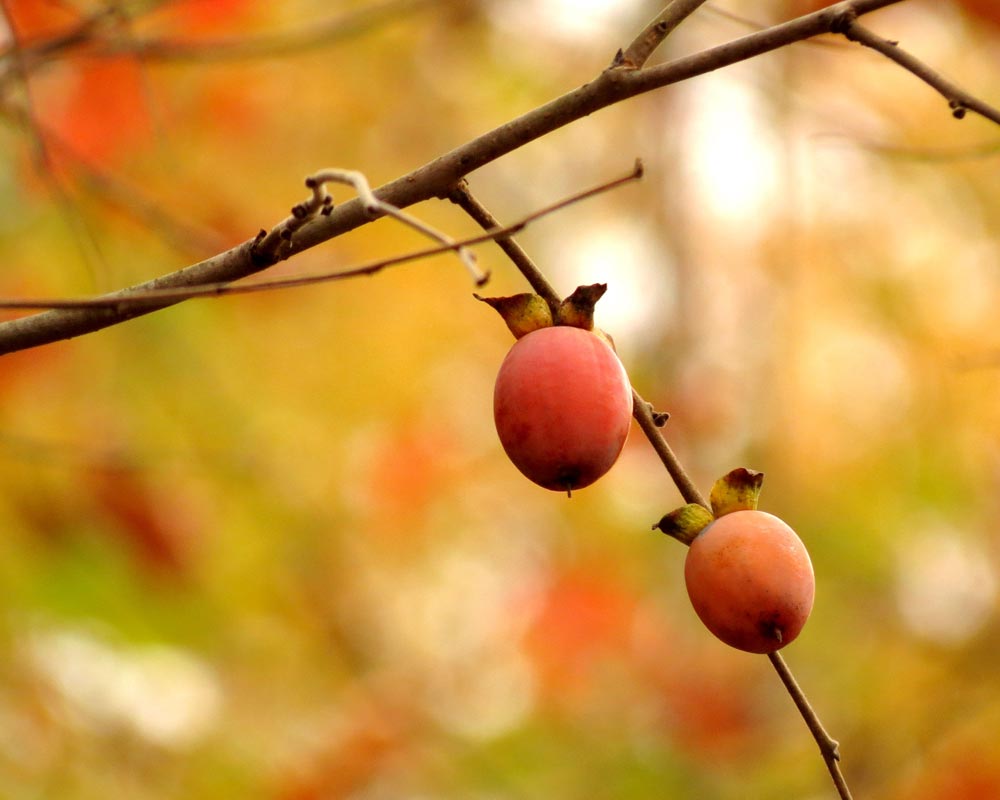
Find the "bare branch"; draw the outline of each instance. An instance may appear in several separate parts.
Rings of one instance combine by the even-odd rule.
[[[934,89],[946,99],[954,117],[960,119],[964,117],[967,111],[972,111],[1000,125],[1000,110],[973,96],[906,51],[900,48],[896,42],[880,37],[860,24],[854,19],[846,19],[842,28],[838,31],[847,38],[879,52],[923,81]]]
[[[891,5],[901,0],[848,0],[833,6],[674,61],[638,70],[607,69],[591,82],[470,141],[374,191],[379,199],[400,209],[434,197],[447,197],[456,183],[467,174],[548,133],[622,100],[703,74],[842,27],[845,17],[857,16]],[[295,235],[286,252],[260,251],[257,238],[179,271],[157,278],[130,291],[187,289],[196,285],[227,283],[268,268],[277,262],[370,222],[362,201],[355,199],[334,208],[330,214],[310,219]],[[114,309],[65,309],[0,323],[0,353],[31,347],[92,332],[175,303],[177,299],[164,304]]]

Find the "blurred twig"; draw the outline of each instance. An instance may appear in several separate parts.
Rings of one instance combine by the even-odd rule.
[[[384,0],[384,1],[348,11],[326,20],[322,20],[300,30],[254,36],[243,36],[201,41],[184,41],[165,39],[137,39],[133,41],[104,42],[102,52],[111,55],[129,52],[149,60],[214,62],[288,57],[327,47],[336,42],[363,34],[382,24],[397,20],[424,7],[441,6],[440,0]]]
[[[951,147],[906,147],[865,139],[860,136],[846,133],[827,132],[814,134],[813,139],[838,140],[849,146],[890,158],[938,164],[967,160],[985,159],[1000,156],[1000,141],[988,142]]]
[[[743,27],[752,30],[762,30],[768,27],[767,25],[748,18],[721,7],[713,3],[706,3],[704,7],[706,11],[711,13],[718,17],[737,23]],[[835,40],[817,39],[803,42],[803,44],[816,47],[833,48],[842,50],[851,47],[848,43]]]
[[[4,68],[0,75],[0,113],[12,120],[26,132],[30,141],[31,159],[35,168],[54,197],[56,205],[68,228],[79,243],[85,266],[92,280],[97,276],[94,263],[103,261],[102,251],[96,236],[87,224],[56,171],[49,141],[45,135],[37,115],[29,77],[30,67],[6,0],[0,0],[0,16],[13,41],[4,52],[6,63],[0,61]],[[10,100],[4,90],[9,88],[8,81],[20,90],[21,99],[20,103]]]
[[[286,32],[196,40],[150,37],[120,36],[107,33],[108,23],[122,19],[121,10],[112,5],[83,18],[71,28],[56,35],[24,44],[19,56],[30,70],[72,51],[85,48],[87,54],[96,57],[131,55],[150,61],[189,61],[201,63],[288,57],[327,47],[333,43],[361,35],[382,24],[399,19],[424,7],[441,6],[440,0],[385,0],[359,8],[350,10],[300,29]],[[15,47],[9,46],[0,51],[0,63],[16,55]]]

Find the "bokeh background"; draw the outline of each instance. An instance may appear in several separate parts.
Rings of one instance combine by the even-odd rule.
[[[816,747],[765,658],[729,650],[700,627],[683,591],[683,548],[649,528],[682,500],[638,430],[610,475],[570,499],[529,484],[504,458],[491,425],[492,380],[511,339],[453,257],[439,257],[355,281],[186,304],[74,341],[0,357],[0,796],[7,798],[351,798],[823,798],[835,794]],[[506,221],[645,162],[645,180],[539,221],[519,238],[564,295],[579,283],[607,282],[597,322],[613,334],[636,389],[671,417],[665,434],[702,488],[736,465],[766,472],[762,506],[795,526],[812,553],[819,586],[813,619],[785,656],[844,753],[844,770],[856,796],[889,800],[1000,798],[1000,539],[1000,129],[971,115],[957,122],[935,92],[876,54],[834,39],[800,45],[600,111],[471,175],[472,191]],[[0,95],[0,295],[62,298],[110,290],[174,270],[249,238],[306,196],[301,179],[326,165],[361,169],[376,186],[592,78],[659,8],[646,0],[466,0],[423,2],[5,0]],[[1000,102],[1000,8],[993,2],[908,0],[867,22],[993,105]],[[655,58],[667,60],[818,6],[805,0],[716,0],[687,22]],[[278,266],[274,276],[332,269],[425,246],[415,233],[385,219]],[[490,245],[478,250],[498,296],[526,290],[516,270]],[[454,206],[436,201],[412,210],[455,237],[476,230]]]

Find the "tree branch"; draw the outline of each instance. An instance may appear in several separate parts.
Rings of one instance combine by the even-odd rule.
[[[415,170],[375,190],[377,198],[400,209],[435,197],[446,197],[458,181],[471,172],[544,135],[617,102],[775,50],[792,43],[843,28],[845,17],[857,16],[891,5],[901,0],[850,0],[674,61],[643,69],[608,68],[591,82],[470,141]],[[143,291],[186,288],[203,284],[234,281],[270,267],[277,262],[370,222],[363,204],[355,198],[303,226],[281,252],[259,252],[256,238],[189,267],[118,292],[115,297]],[[117,308],[52,310],[0,324],[0,354],[36,346],[92,332],[179,302],[175,300],[158,304]]]
[[[666,37],[700,6],[707,0],[672,0],[666,8],[652,20],[624,51],[620,51],[612,65],[638,69],[643,67],[650,56]]]
[[[861,25],[854,18],[846,18],[843,27],[836,32],[841,33],[848,39],[877,51],[911,73],[934,89],[946,99],[954,117],[961,120],[967,111],[972,111],[1000,125],[1000,110],[976,98],[900,47],[898,43],[879,36]]]

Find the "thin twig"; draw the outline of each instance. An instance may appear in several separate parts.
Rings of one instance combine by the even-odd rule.
[[[642,68],[652,54],[672,31],[678,27],[682,22],[707,0],[672,0],[667,7],[652,20],[624,51],[618,51],[612,66],[635,69]]]
[[[780,653],[774,652],[767,655],[816,741],[836,787],[842,800],[851,800],[852,795],[840,768],[840,760],[839,743],[828,734]]]
[[[1000,110],[973,96],[914,56],[899,47],[898,43],[879,36],[860,24],[854,18],[846,17],[844,24],[836,32],[842,33],[847,39],[857,42],[880,53],[908,71],[942,95],[947,101],[954,117],[960,119],[964,117],[967,111],[972,111],[1000,125]]]

